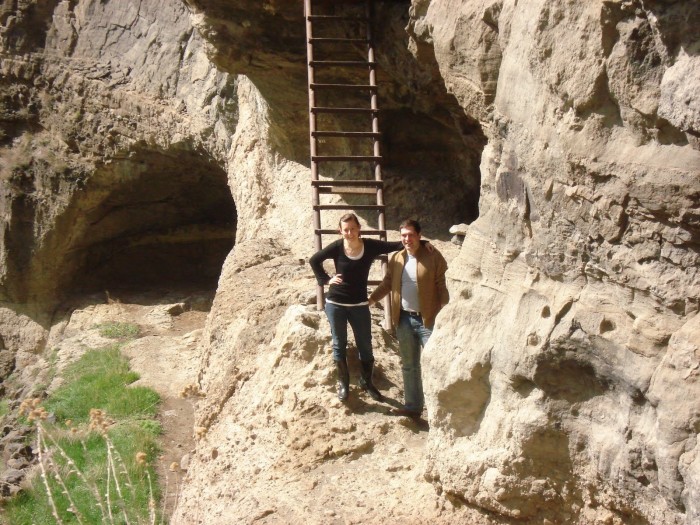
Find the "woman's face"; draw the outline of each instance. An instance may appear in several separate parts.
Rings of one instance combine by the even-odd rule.
[[[346,222],[340,222],[340,232],[344,240],[353,241],[358,239],[360,235],[360,226],[352,219]]]

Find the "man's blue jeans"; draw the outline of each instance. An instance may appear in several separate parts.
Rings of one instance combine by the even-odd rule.
[[[405,408],[410,411],[421,412],[424,405],[424,399],[421,375],[421,350],[426,344],[433,330],[424,327],[421,315],[411,314],[402,310],[397,329],[397,336],[399,344],[399,352],[401,357],[404,386]]]
[[[371,315],[368,305],[356,306],[342,306],[326,302],[325,311],[330,324],[333,342],[333,360],[338,361],[346,360],[347,354],[347,328],[348,322],[352,328],[361,362],[369,362],[374,360],[372,348],[371,327]]]

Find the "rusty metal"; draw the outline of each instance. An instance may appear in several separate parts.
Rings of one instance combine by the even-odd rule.
[[[377,229],[364,232],[368,235],[377,235],[382,240],[387,240],[385,218],[384,187],[382,179],[377,78],[372,26],[373,8],[372,0],[364,0],[364,15],[313,13],[311,0],[304,0],[304,7],[306,27],[309,106],[310,154],[312,178],[312,204],[314,212],[314,248],[319,251],[322,247],[322,235],[336,232],[331,229],[322,229],[321,210],[377,210]],[[372,178],[365,181],[360,180],[346,181],[320,180],[319,170],[322,164],[329,162],[355,162],[370,163],[372,170]],[[317,130],[317,116],[324,113],[368,114],[371,118],[371,131]],[[318,145],[329,137],[337,137],[372,141],[372,155],[347,155],[319,154]],[[316,106],[316,90],[331,94],[350,91],[366,91],[369,95],[370,108]],[[354,45],[363,42],[367,47],[367,60],[346,60],[314,59],[314,45]],[[316,82],[316,68],[366,68],[369,73],[368,83],[338,83]],[[350,37],[314,36],[313,23],[341,24],[346,22],[363,24],[366,32],[365,36]],[[375,195],[376,204],[320,204],[320,194],[349,194]],[[385,328],[390,328],[391,312],[388,298],[384,301],[385,315]],[[317,309],[323,309],[324,290],[321,285],[317,289]],[[386,272],[387,258],[381,258],[382,275]],[[343,0],[334,0],[333,5],[341,5]],[[347,4],[359,2],[346,0]],[[377,284],[377,280],[370,283]]]

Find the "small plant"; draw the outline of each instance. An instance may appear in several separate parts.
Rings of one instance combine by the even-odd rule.
[[[146,432],[155,436],[160,436],[163,432],[163,428],[160,422],[150,419],[146,419],[144,420],[140,420],[138,423],[142,430]]]
[[[201,398],[206,397],[206,395],[199,387],[199,386],[193,383],[190,383],[183,388],[179,395],[182,398],[200,397]]]
[[[0,399],[0,419],[9,413],[9,404],[7,400],[5,399]]]
[[[156,439],[161,429],[155,417],[159,396],[150,389],[127,386],[139,376],[128,369],[128,361],[122,356],[118,344],[104,349],[91,350],[65,370],[65,384],[47,399],[34,398],[23,400],[19,413],[37,427],[34,448],[38,456],[38,473],[30,488],[8,503],[4,514],[9,523],[30,525],[122,523],[135,525],[156,524],[158,488],[153,482],[154,473],[152,463],[158,452]]]
[[[140,327],[137,325],[132,323],[114,322],[108,322],[97,325],[100,334],[104,337],[123,340],[126,339],[131,339],[137,337],[140,331]]]

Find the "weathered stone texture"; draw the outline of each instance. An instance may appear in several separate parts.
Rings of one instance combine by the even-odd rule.
[[[387,505],[384,487],[366,490],[384,502],[366,511],[367,522],[379,522],[383,511],[397,521],[492,523],[692,524],[700,521],[700,328],[698,324],[700,243],[700,4],[693,1],[591,0],[377,0],[382,126],[390,220],[411,214],[426,222],[430,236],[446,242],[450,224],[468,224],[459,253],[449,262],[451,302],[439,317],[423,362],[430,428],[423,475],[414,478],[421,517]],[[398,453],[378,436],[405,436],[375,414],[350,413],[333,401],[327,326],[322,316],[305,308],[314,285],[307,268],[297,263],[311,252],[304,26],[300,2],[192,0],[56,1],[0,2],[0,333],[4,363],[27,381],[40,376],[48,327],[47,306],[84,285],[99,293],[136,275],[164,287],[161,273],[187,280],[201,272],[215,279],[225,257],[216,299],[201,344],[200,386],[208,393],[198,407],[199,446],[192,456],[174,523],[317,518],[317,524],[338,520],[321,506],[335,494],[323,483],[325,501],[309,495],[319,480],[303,481],[310,465],[332,480],[337,459],[354,473],[379,461],[385,473],[404,468],[381,455]],[[400,380],[388,337],[375,327],[375,338],[386,383]],[[339,170],[326,176],[350,178],[355,174]]]
[[[67,287],[74,286],[74,277],[107,256],[100,247],[106,238],[122,238],[127,245],[146,244],[153,231],[177,244],[189,233],[180,230],[190,213],[180,210],[154,212],[150,202],[176,200],[179,186],[151,190],[146,184],[139,199],[130,195],[131,218],[120,212],[129,186],[137,184],[171,157],[178,159],[171,178],[189,186],[212,178],[210,164],[216,162],[226,188],[226,159],[236,124],[235,77],[216,70],[203,53],[201,40],[191,26],[186,8],[177,2],[63,2],[58,2],[44,29],[45,46],[40,52],[20,54],[24,47],[7,37],[1,65],[5,92],[2,165],[3,191],[1,208],[6,210],[0,289],[5,300],[47,305],[66,295]],[[6,18],[6,34],[11,34],[24,17]],[[227,233],[212,236],[227,237],[230,250],[235,210],[231,211]],[[93,227],[107,217],[111,227]],[[143,201],[143,215],[137,218],[138,200]],[[171,220],[156,224],[169,214]]]
[[[480,218],[470,226],[462,249],[449,271],[458,297],[440,318],[424,358],[431,409],[430,474],[441,488],[472,504],[519,518],[543,517],[583,523],[626,516],[622,522],[691,523],[698,518],[698,505],[692,497],[700,480],[695,472],[699,383],[697,377],[698,332],[698,223],[700,162],[692,119],[698,78],[678,73],[692,68],[687,49],[697,49],[697,39],[669,20],[698,19],[698,7],[682,1],[666,5],[629,2],[499,2],[498,39],[502,59],[486,150],[482,156]],[[428,26],[447,85],[469,77],[443,51],[456,37],[450,2],[432,2],[416,25]],[[493,3],[462,2],[462,19],[475,19]]]

